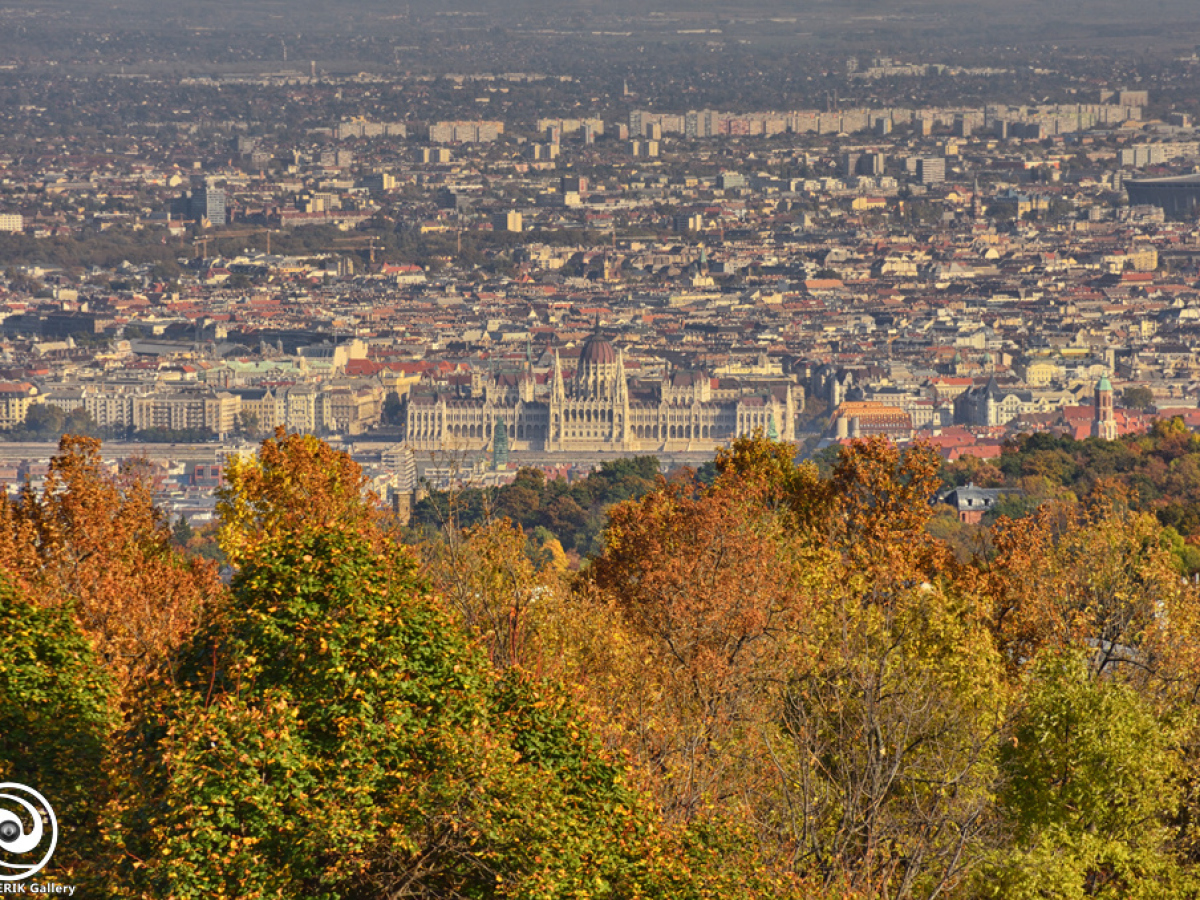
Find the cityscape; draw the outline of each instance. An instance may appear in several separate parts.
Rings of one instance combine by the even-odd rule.
[[[6,114],[25,151],[0,158],[0,248],[6,253],[0,421],[13,444],[0,449],[10,484],[39,475],[52,451],[27,445],[70,421],[110,440],[109,450],[157,460],[176,513],[208,520],[223,458],[280,427],[337,441],[371,472],[382,495],[412,494],[430,471],[446,487],[448,455],[472,481],[501,485],[526,464],[585,473],[611,455],[655,453],[665,465],[698,464],[736,437],[762,429],[814,452],[836,441],[881,433],[901,443],[928,439],[948,457],[992,458],[1018,432],[1091,433],[1093,388],[1105,376],[1115,388],[1117,433],[1145,430],[1161,415],[1196,423],[1197,231],[1193,213],[1200,148],[1192,111],[1125,84],[1070,89],[1076,101],[870,107],[829,96],[823,109],[670,112],[644,107],[623,79],[624,114],[421,120],[384,97],[462,93],[461,106],[479,108],[557,80],[546,74],[328,75],[312,64],[306,71],[115,80],[124,105],[158,108],[120,136],[97,131],[87,146],[42,134],[47,108],[21,103]],[[879,58],[842,60],[846,85],[967,77],[996,80],[1005,72]],[[306,124],[224,118],[230,86],[305,110]],[[30,91],[70,91],[70,83],[33,81]],[[369,110],[354,117],[323,113],[349,105]]]
[[[121,898],[848,900],[1197,898],[1200,892],[1200,22],[1194,2],[870,0],[672,0],[656,6],[461,0],[165,4],[134,0],[42,0],[0,8],[0,891]]]

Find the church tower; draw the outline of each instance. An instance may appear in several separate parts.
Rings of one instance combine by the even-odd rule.
[[[1107,376],[1103,376],[1096,385],[1094,405],[1094,419],[1092,429],[1092,436],[1111,441],[1117,439],[1117,427],[1114,415],[1114,403],[1112,386]]]

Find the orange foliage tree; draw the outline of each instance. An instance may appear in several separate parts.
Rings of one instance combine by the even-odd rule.
[[[812,597],[805,589],[807,554],[791,539],[783,520],[749,498],[735,479],[729,477],[703,493],[690,481],[663,482],[656,491],[611,510],[605,551],[585,573],[592,589],[615,600],[621,627],[635,640],[643,659],[631,675],[643,688],[631,694],[625,713],[626,738],[652,770],[668,814],[686,820],[700,813],[705,803],[732,790],[748,790],[764,760],[752,761],[753,729],[763,716],[763,705],[781,686],[772,676],[797,633]]]
[[[102,464],[99,440],[64,435],[40,493],[26,486],[16,499],[0,499],[0,568],[43,606],[67,606],[95,647],[98,660],[112,673],[118,686],[127,687],[162,662],[192,628],[202,610],[222,589],[213,564],[186,558],[173,547],[169,523],[154,505],[151,487],[142,467],[131,465],[112,476]]]
[[[583,651],[580,677],[609,698],[614,737],[645,767],[667,814],[686,820],[744,819],[756,830],[764,857],[783,870],[835,890],[900,897],[942,892],[961,884],[986,845],[991,759],[1003,699],[983,607],[970,585],[958,585],[952,556],[924,531],[938,484],[936,455],[921,446],[903,453],[883,440],[863,441],[843,449],[830,479],[821,479],[812,465],[795,465],[792,448],[756,437],[740,439],[717,459],[718,477],[709,489],[681,479],[611,511],[604,552],[585,573],[582,621],[608,608],[611,618],[592,619],[611,652]]]
[[[1150,514],[1135,512],[1099,493],[1085,502],[1047,503],[1031,516],[1017,520],[1002,518],[994,528],[995,553],[978,565],[992,603],[991,619],[997,645],[1011,671],[1015,672],[1044,649],[1090,646],[1096,674],[1123,668],[1123,677],[1177,682],[1190,685],[1200,677],[1200,610],[1195,589],[1181,582],[1161,527]]]

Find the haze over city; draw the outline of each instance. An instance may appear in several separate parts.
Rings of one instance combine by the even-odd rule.
[[[1200,20],[1194,0],[688,2],[172,2],[67,0],[0,7],[0,865],[17,892],[124,898],[589,898],[908,900],[1008,898],[1193,898],[1200,894],[1200,719]]]

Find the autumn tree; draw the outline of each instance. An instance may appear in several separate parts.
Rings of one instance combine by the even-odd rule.
[[[448,527],[421,545],[422,570],[436,592],[449,604],[469,631],[478,638],[495,666],[501,669],[520,665],[530,671],[541,668],[538,628],[541,611],[551,597],[565,589],[561,569],[540,550],[546,543],[536,546],[506,518],[460,530]],[[564,556],[558,545],[558,556]]]
[[[851,566],[871,566],[878,574],[906,579],[918,573],[932,574],[944,567],[949,559],[944,547],[927,535],[925,525],[934,513],[933,501],[941,484],[939,473],[940,459],[930,447],[919,444],[905,450],[880,437],[857,441],[839,449],[829,477],[823,480],[812,463],[795,464],[792,446],[767,440],[761,434],[740,437],[716,458],[718,480],[730,481],[747,497],[786,514],[786,524],[807,541],[842,553]]]
[[[833,500],[828,482],[819,478],[817,467],[812,463],[796,464],[795,447],[784,442],[769,441],[761,432],[740,436],[731,443],[730,447],[719,450],[714,461],[716,480],[733,485],[735,490],[744,492],[746,497],[788,515],[788,526],[805,534],[820,530],[827,521]]]
[[[1197,672],[1198,605],[1195,591],[1180,584],[1170,542],[1154,518],[1098,496],[1088,502],[1045,504],[1036,515],[1017,520],[1000,519],[993,530],[994,554],[979,564],[993,605],[991,619],[997,645],[1010,670],[1015,671],[1045,648],[1094,647],[1093,663],[1097,674],[1120,668],[1143,679],[1193,680]]]
[[[500,898],[737,896],[740,889],[716,872],[713,891],[683,863],[691,851],[663,829],[617,765],[604,756],[566,696],[512,666],[499,676],[448,611],[422,589],[409,555],[366,528],[371,512],[353,477],[334,482],[329,472],[354,473],[347,467],[310,466],[315,455],[302,443],[276,454],[268,443],[269,481],[282,485],[283,498],[326,496],[343,514],[323,520],[273,507],[275,496],[260,477],[236,478],[223,500],[237,530],[247,521],[263,523],[257,541],[234,530],[238,569],[230,602],[218,607],[180,654],[174,676],[149,695],[120,746],[121,794],[107,809],[109,834],[121,862],[114,867],[110,895],[118,897],[493,897]]]
[[[622,624],[644,650],[634,689],[621,716],[637,757],[650,767],[668,815],[686,820],[697,815],[708,801],[744,788],[762,762],[746,759],[756,755],[755,723],[760,722],[779,682],[772,677],[811,601],[803,570],[805,556],[791,540],[782,519],[767,508],[751,501],[731,476],[709,491],[698,492],[693,481],[663,482],[657,491],[613,509],[605,536],[605,553],[593,561],[585,576],[587,585],[615,602]]]
[[[475,491],[470,525],[453,519],[419,547],[399,545],[357,465],[314,438],[276,433],[254,457],[231,460],[220,500],[219,541],[232,567],[232,587],[221,588],[212,566],[183,556],[209,539],[173,527],[155,508],[147,470],[107,468],[92,440],[65,439],[43,490],[0,503],[0,777],[49,786],[69,840],[51,877],[68,875],[98,897],[149,898],[684,898],[1191,897],[1200,886],[1200,590],[1179,578],[1184,539],[1143,508],[1148,494],[1121,474],[1135,455],[1151,488],[1187,491],[1200,454],[1193,435],[1170,421],[1149,436],[1101,446],[1034,435],[1000,468],[1028,488],[1019,519],[1000,517],[978,544],[949,548],[934,509],[940,461],[930,448],[858,440],[836,450],[822,469],[796,462],[792,448],[757,435],[737,439],[700,479],[686,469],[660,479],[653,459],[607,465],[585,482],[549,481],[527,470],[506,499],[532,521],[492,518],[494,494]],[[551,522],[587,537],[616,497],[594,556],[572,577]]]
[[[367,481],[360,467],[346,454],[338,452],[313,435],[289,434],[280,427],[272,438],[263,441],[257,455],[230,457],[224,467],[225,486],[217,491],[221,524],[218,541],[227,558],[235,565],[254,552],[261,542],[280,534],[330,522],[382,541],[382,515],[377,498],[369,495]]]
[[[641,500],[612,510],[603,554],[591,562],[584,584],[620,618],[608,626],[610,657],[585,659],[627,666],[624,691],[615,689],[612,674],[589,672],[583,676],[610,696],[627,746],[648,768],[667,814],[684,818],[736,815],[750,822],[769,864],[836,889],[903,897],[933,895],[958,887],[985,852],[995,735],[1003,710],[1000,670],[987,625],[987,607],[968,586],[955,583],[958,569],[925,530],[937,481],[937,461],[924,447],[903,453],[881,441],[858,442],[842,450],[829,480],[794,462],[790,450],[759,437],[742,438],[718,458],[716,479],[710,489],[685,481],[666,482]]]
[[[0,499],[0,565],[16,584],[45,606],[67,608],[94,645],[99,661],[113,674],[118,687],[125,688],[157,667],[187,635],[201,612],[222,590],[213,565],[186,557],[173,546],[170,523],[156,506],[146,470],[133,463],[114,474],[102,465],[99,440],[69,436],[62,438],[58,454],[51,461],[43,490],[39,493],[26,486],[16,499]]]
[[[1177,724],[1159,719],[1143,697],[1121,679],[1094,679],[1087,654],[1079,650],[1047,650],[1029,668],[1025,698],[1015,710],[1008,739],[1003,742],[999,759],[1004,774],[998,807],[1012,830],[1013,845],[998,853],[979,881],[981,894],[1023,900],[1050,896],[1068,898],[1165,898],[1194,896],[1198,885],[1195,873],[1175,855],[1170,820],[1181,801]]]
[[[951,558],[946,547],[933,540],[925,527],[934,512],[934,501],[940,485],[938,455],[928,445],[918,444],[904,450],[880,437],[855,442],[840,452],[827,488],[832,498],[828,537],[843,553],[851,569],[869,569],[874,575],[877,593],[884,593],[892,583],[920,576],[931,577],[950,564]]]
[[[871,594],[848,578],[845,590],[834,589],[817,616],[812,654],[794,660],[782,708],[784,731],[773,741],[772,760],[778,771],[775,793],[758,813],[781,829],[777,843],[789,849],[793,867],[832,888],[865,896],[933,898],[958,890],[993,846],[991,806],[996,738],[1005,707],[1002,673],[980,602],[950,583],[922,584],[892,596],[887,604],[862,602]]]
[[[0,581],[0,782],[16,782],[34,787],[50,799],[57,815],[60,832],[58,848],[47,873],[60,882],[80,882],[91,890],[95,861],[101,856],[98,814],[107,792],[103,769],[109,733],[115,718],[112,706],[113,685],[72,616],[69,605],[41,606],[22,594],[7,581]]]

